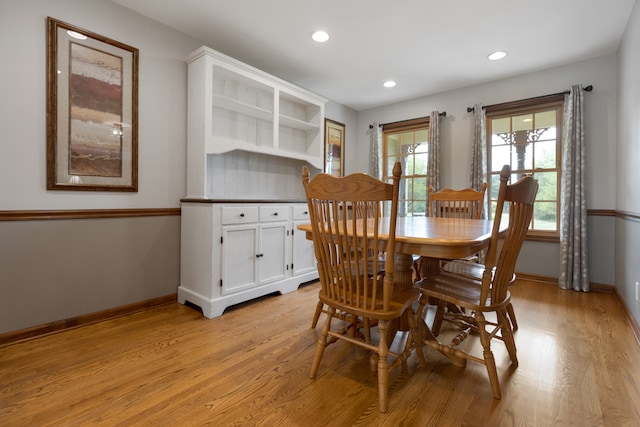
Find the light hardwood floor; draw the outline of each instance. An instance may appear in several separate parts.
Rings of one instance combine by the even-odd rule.
[[[369,369],[367,351],[340,341],[327,349],[316,380],[308,379],[318,330],[309,329],[316,302],[318,284],[305,285],[292,294],[263,298],[228,310],[222,317],[207,320],[195,308],[174,304],[0,348],[0,424],[4,426],[84,426],[88,425],[227,426],[402,426],[640,426],[640,349],[614,294],[562,291],[553,285],[522,281],[512,288],[520,328],[515,334],[520,365],[512,370],[503,344],[494,345],[503,394],[502,400],[494,400],[484,366],[469,361],[466,370],[452,366],[444,356],[426,348],[427,367],[418,367],[415,355],[409,360],[409,373],[391,372],[390,409],[385,415],[378,412],[376,377]]]

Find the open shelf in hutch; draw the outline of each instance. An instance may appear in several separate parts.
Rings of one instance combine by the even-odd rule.
[[[209,48],[202,47],[190,55],[187,60],[189,69],[188,134],[188,162],[187,197],[206,197],[206,156],[239,150],[304,161],[321,170],[323,163],[324,106],[326,99]]]

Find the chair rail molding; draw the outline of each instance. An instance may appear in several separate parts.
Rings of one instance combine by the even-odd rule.
[[[142,217],[157,216],[181,216],[181,208],[140,208],[138,209],[100,209],[78,210],[0,210],[0,221],[16,221],[39,220],[83,219],[110,218]]]

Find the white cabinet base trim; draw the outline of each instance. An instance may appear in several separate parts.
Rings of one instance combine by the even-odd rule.
[[[204,316],[208,318],[213,318],[221,316],[226,308],[241,303],[267,295],[276,292],[284,294],[296,291],[301,284],[319,279],[317,272],[311,272],[306,274],[287,279],[277,282],[267,284],[254,288],[228,295],[216,297],[215,299],[209,299],[202,295],[181,286],[178,287],[178,302],[182,304],[189,302],[201,308]]]

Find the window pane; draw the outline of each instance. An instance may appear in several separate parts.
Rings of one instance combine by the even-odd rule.
[[[417,201],[426,201],[427,195],[427,181],[426,177],[420,177],[414,179],[413,184],[413,199]]]
[[[399,149],[399,135],[395,134],[396,135],[389,135],[387,141],[387,155],[392,156],[396,156],[400,154]]]
[[[541,132],[538,141],[555,140],[556,138],[556,134],[557,128],[555,127],[550,127],[548,128],[541,128]]]
[[[505,164],[511,164],[511,158],[510,147],[506,145],[501,146],[496,146],[492,148],[491,157],[491,172],[499,172]]]
[[[492,122],[492,130],[494,134],[502,133],[511,131],[511,122],[510,117],[505,117],[507,118],[493,119]]]
[[[535,167],[537,168],[556,169],[556,140],[550,140],[536,143],[535,148]]]
[[[557,178],[558,177],[557,172],[553,172],[535,173],[534,178],[538,180],[539,187],[538,192],[536,196],[536,201],[550,201],[557,202],[558,187]]]
[[[531,130],[533,127],[533,114],[524,114],[526,115],[513,116],[513,131]]]
[[[491,144],[494,150],[496,146],[499,146],[508,145],[508,141],[507,143],[502,135],[509,134],[508,132],[506,133],[493,133],[491,136]]]
[[[520,143],[514,144],[511,154],[512,154],[511,164],[512,166],[512,170],[531,170],[533,167],[533,143]]]
[[[401,133],[401,141],[403,155],[409,152],[408,146],[412,146],[415,142],[414,137],[414,133],[412,132]]]
[[[414,171],[415,175],[427,175],[428,155],[427,153],[422,153],[420,154],[416,154],[415,157],[415,169]]]
[[[426,153],[428,148],[428,131],[429,130],[425,129],[423,130],[419,130],[415,131],[415,140],[416,144],[418,144],[415,151],[417,153]]]
[[[426,197],[425,200],[419,200],[417,197],[413,203],[414,209],[414,213],[413,211],[414,216],[426,216]]]
[[[413,201],[409,200],[408,202],[407,200],[407,210],[405,216],[413,216]]]
[[[411,176],[415,174],[414,169],[414,159],[412,155],[409,155],[405,160],[405,164],[402,165],[402,171],[403,175],[411,175]]]
[[[536,201],[534,204],[533,228],[538,230],[555,231],[557,224],[557,202],[544,202]]]
[[[536,129],[541,128],[547,128],[556,126],[556,113],[555,109],[536,113],[535,116]]]
[[[403,178],[402,183],[404,183],[404,188],[400,190],[402,195],[402,190],[404,190],[404,198],[411,200],[413,199],[413,179],[404,179]]]

